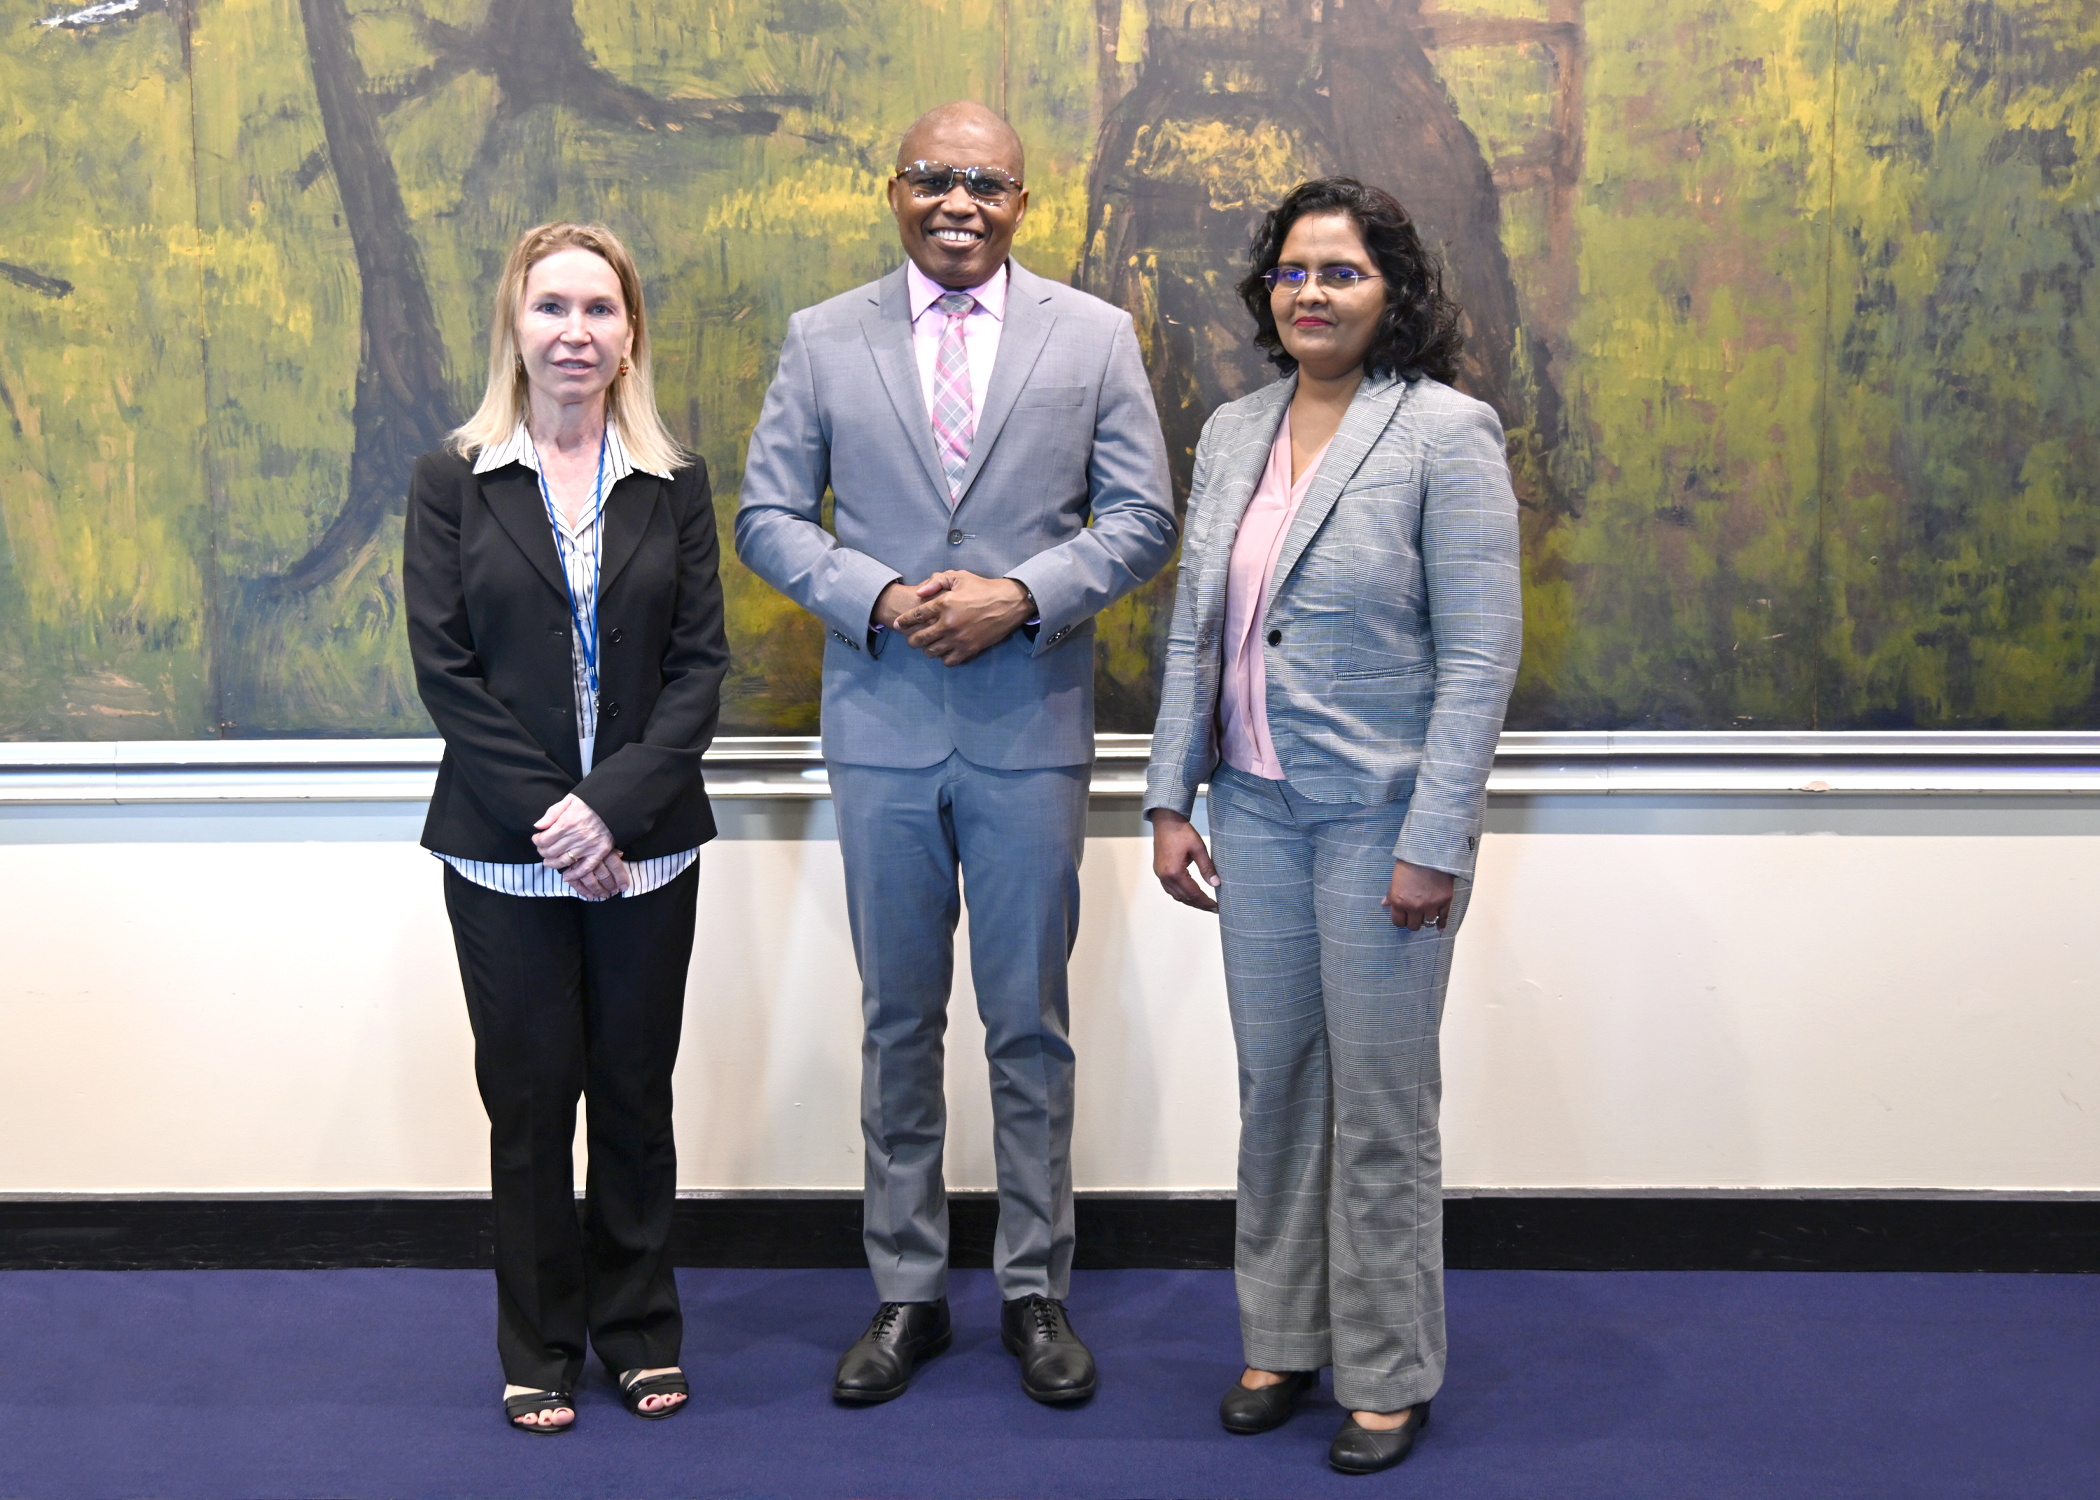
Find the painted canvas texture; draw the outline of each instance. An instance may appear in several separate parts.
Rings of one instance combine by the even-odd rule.
[[[1026,140],[1031,204],[1016,256],[1130,310],[1139,329],[1184,503],[1194,440],[1210,409],[1271,379],[1234,292],[1254,219],[1299,179],[1342,171],[1395,190],[1442,252],[1469,325],[1463,384],[1502,413],[1524,517],[1526,652],[1514,728],[2100,728],[2100,272],[2100,0],[1470,0],[1441,9],[1401,0],[283,0],[0,1],[0,738],[65,740],[428,734],[406,652],[398,551],[408,468],[479,400],[494,279],[520,230],[558,216],[611,224],[643,265],[664,415],[715,478],[735,662],[724,733],[812,733],[823,630],[736,564],[727,543],[743,455],[789,314],[898,264],[883,188],[904,126],[931,104],[972,96],[1006,112]],[[1173,570],[1102,617],[1095,662],[1102,729],[1149,730]]]

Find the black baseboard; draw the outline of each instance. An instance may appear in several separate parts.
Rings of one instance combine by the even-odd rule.
[[[1446,1260],[1452,1269],[1995,1272],[2100,1273],[2100,1202],[1951,1199],[1471,1197],[1446,1202]],[[167,1199],[0,1201],[0,1269],[304,1269],[359,1267],[487,1268],[492,1262],[486,1199]],[[681,1266],[809,1268],[863,1266],[857,1198],[724,1197],[680,1200],[674,1221],[673,1256]],[[1078,1268],[1223,1269],[1232,1263],[1234,1206],[1228,1199],[1086,1196],[1077,1205]],[[964,1268],[989,1265],[997,1205],[989,1194],[955,1194],[950,1201],[953,1263]]]
[[[2100,1201],[1846,1198],[1690,1197],[1480,1197],[1446,1201],[1446,1263],[1454,1268],[1568,1270],[1686,1270],[2100,1273]]]

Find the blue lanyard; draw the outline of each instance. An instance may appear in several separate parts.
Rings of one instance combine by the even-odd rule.
[[[583,651],[588,683],[595,704],[599,691],[597,623],[598,596],[603,547],[602,512],[603,506],[603,478],[608,431],[602,431],[594,491],[593,526],[596,533],[592,552],[593,568],[588,613],[581,607],[571,584],[566,559],[562,559],[562,573],[573,622]],[[537,475],[559,552],[565,546],[565,535],[545,477],[544,462],[534,442],[533,448],[538,466]]]

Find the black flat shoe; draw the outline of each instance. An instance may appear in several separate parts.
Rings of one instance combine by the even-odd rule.
[[[854,1404],[875,1404],[893,1399],[905,1392],[918,1365],[949,1348],[953,1338],[946,1298],[930,1303],[884,1302],[861,1337],[841,1356],[836,1370],[832,1394],[836,1401]]]
[[[1003,1346],[1020,1359],[1023,1391],[1039,1403],[1059,1405],[1081,1402],[1091,1397],[1097,1384],[1094,1357],[1072,1329],[1062,1301],[1044,1296],[1032,1295],[1002,1303],[1001,1332]]]
[[[682,1372],[675,1371],[639,1378],[631,1371],[617,1377],[620,1397],[627,1410],[635,1416],[648,1420],[660,1420],[670,1417],[690,1404],[690,1387]],[[686,1396],[686,1400],[673,1403],[651,1410],[643,1409],[641,1402],[652,1396],[675,1395]]]
[[[1282,1381],[1259,1389],[1251,1389],[1236,1381],[1220,1402],[1220,1419],[1227,1431],[1244,1435],[1265,1432],[1282,1425],[1293,1413],[1301,1395],[1318,1384],[1318,1371],[1278,1372],[1286,1376]]]
[[[1389,1432],[1367,1429],[1358,1425],[1352,1412],[1330,1445],[1329,1462],[1334,1469],[1348,1474],[1369,1474],[1393,1467],[1408,1456],[1420,1431],[1429,1423],[1430,1403],[1425,1401],[1408,1408],[1411,1417],[1402,1427]]]
[[[532,1391],[504,1398],[505,1421],[513,1429],[535,1435],[556,1435],[570,1431],[575,1426],[573,1394],[563,1391]],[[573,1415],[568,1424],[544,1425],[536,1422],[522,1423],[516,1419],[567,1408]]]

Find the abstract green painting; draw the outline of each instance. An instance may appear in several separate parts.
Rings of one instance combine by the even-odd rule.
[[[2100,0],[1170,0],[103,0],[0,0],[0,739],[427,734],[406,658],[398,558],[407,468],[478,400],[493,279],[518,230],[553,216],[607,221],[635,248],[647,281],[664,415],[711,467],[726,542],[743,452],[788,314],[896,263],[881,187],[903,126],[932,103],[972,96],[1006,112],[1027,141],[1032,207],[1016,255],[1134,314],[1182,485],[1203,416],[1267,378],[1232,295],[1253,218],[1301,177],[1342,170],[1394,188],[1442,247],[1469,320],[1465,385],[1502,412],[1525,516],[1527,638],[1514,727],[2100,727]],[[726,568],[735,664],[725,733],[809,733],[822,631],[731,561]],[[1103,729],[1148,730],[1172,571],[1103,619],[1096,660]]]

